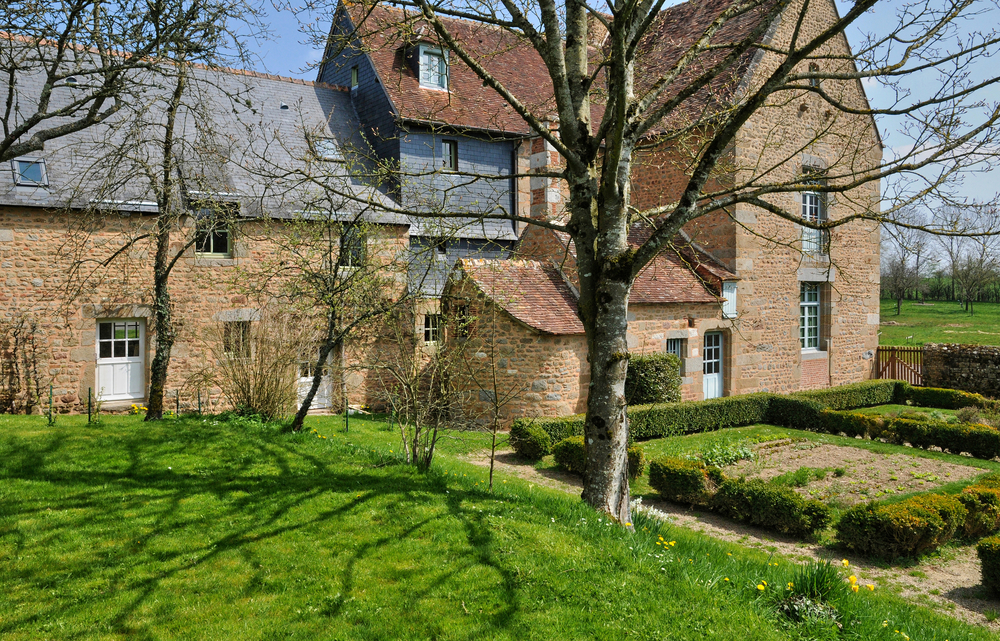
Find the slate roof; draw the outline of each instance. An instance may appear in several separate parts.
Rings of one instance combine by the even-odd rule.
[[[555,335],[577,335],[586,333],[578,315],[577,298],[556,268],[539,261],[514,259],[498,260],[472,259],[461,259],[455,267],[475,283],[491,300],[519,321],[543,333]]]
[[[352,150],[364,150],[366,144],[348,92],[338,87],[247,71],[194,67],[188,94],[189,106],[181,109],[178,153],[183,180],[182,190],[189,200],[208,199],[239,202],[242,216],[291,217],[331,211],[344,220],[359,218],[385,224],[409,224],[407,217],[388,211],[395,205],[389,197],[349,176],[349,162],[356,157]],[[29,157],[44,159],[49,183],[48,188],[16,186],[12,166],[0,167],[0,205],[83,208],[98,201],[105,207],[126,211],[155,213],[155,199],[140,169],[141,163],[155,165],[163,156],[155,144],[129,145],[127,154],[110,153],[130,144],[128,122],[141,122],[144,131],[155,131],[164,121],[164,102],[171,86],[155,73],[143,72],[141,94],[128,97],[129,105],[109,121],[47,143],[44,151]],[[319,161],[310,154],[307,136],[333,140],[333,153],[348,161]],[[344,196],[329,198],[327,190],[303,186],[302,173],[318,175],[336,191],[366,201],[361,205]],[[18,78],[24,96],[37,95],[41,74]],[[55,101],[64,99],[73,89],[68,86],[55,91]]]
[[[437,35],[416,13],[381,4],[351,3],[347,10],[360,35],[364,51],[369,55],[398,116],[402,119],[489,130],[510,134],[532,134],[527,124],[492,88],[484,86],[478,76],[454,55],[450,56],[449,92],[421,88],[416,73],[405,57],[407,47],[422,41],[439,45]],[[541,58],[527,41],[499,28],[468,20],[441,17],[451,34],[498,80],[537,115],[555,114],[551,79]],[[661,11],[639,45],[636,71],[637,95],[664,74],[734,0],[690,0]],[[750,49],[705,88],[687,99],[661,127],[661,131],[673,125],[690,124],[690,120],[726,107],[751,68],[757,49]],[[737,42],[759,25],[771,5],[766,3],[728,21],[710,42],[718,48],[702,54],[667,88],[659,102],[667,100],[726,55],[724,45]],[[596,128],[603,115],[602,81],[598,78],[592,98],[592,122]],[[596,62],[601,52],[592,49],[592,56]]]

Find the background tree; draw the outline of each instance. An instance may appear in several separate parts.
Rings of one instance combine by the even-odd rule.
[[[901,313],[902,300],[910,295],[919,296],[926,267],[929,241],[928,234],[922,229],[926,224],[917,208],[911,208],[907,211],[898,213],[897,219],[906,221],[909,226],[905,227],[889,224],[883,227],[882,246],[882,289],[896,301],[896,315]]]
[[[949,198],[948,183],[970,165],[983,162],[996,140],[1000,108],[981,100],[981,91],[998,82],[994,74],[972,75],[975,64],[997,51],[998,39],[994,31],[970,32],[962,20],[981,10],[979,3],[963,1],[941,6],[918,1],[899,8],[884,30],[860,42],[851,56],[844,47],[846,30],[885,1],[859,0],[839,15],[827,4],[828,22],[819,26],[811,17],[813,2],[784,0],[696,3],[684,4],[686,31],[681,39],[659,40],[657,17],[665,3],[653,0],[622,0],[592,8],[575,0],[463,3],[406,0],[396,3],[410,12],[402,18],[413,38],[433,36],[449,53],[450,65],[466,65],[562,158],[559,177],[568,196],[564,219],[543,221],[519,217],[527,223],[544,224],[571,235],[578,254],[580,315],[586,328],[591,372],[585,433],[588,460],[583,499],[623,523],[631,522],[625,460],[628,426],[623,390],[629,354],[626,339],[628,298],[633,279],[687,223],[713,212],[747,205],[759,213],[751,230],[766,236],[775,217],[812,229],[827,230],[857,220],[888,221],[907,203],[934,193]],[[739,132],[761,111],[777,111],[806,95],[820,100],[835,125],[819,127],[795,153],[823,144],[837,150],[838,159],[815,180],[782,170],[788,160],[743,159],[733,152]],[[551,82],[551,100],[541,105],[517,95],[491,67],[489,59],[452,27],[451,17],[474,21],[505,34],[507,47],[525,49],[542,61]],[[632,204],[632,173],[638,150],[661,144],[686,153],[678,165],[684,176],[679,192],[659,205],[638,211]],[[810,189],[855,205],[851,214],[827,221],[804,218],[787,195]],[[879,143],[870,133],[874,118],[890,119],[913,143],[902,153],[881,159]],[[860,92],[861,80],[897,90],[898,101],[886,107],[871,107]],[[913,179],[894,181],[891,205],[879,211],[875,185],[896,175]],[[637,221],[645,221],[649,231],[642,244],[629,244],[629,232]],[[923,93],[907,81],[916,73],[936,78],[932,88]],[[355,44],[351,34],[327,46],[328,55]],[[373,5],[350,3],[352,14],[363,22]],[[747,67],[756,70],[752,82],[740,82]],[[765,145],[780,148],[780,128]],[[511,211],[483,215],[510,219]]]

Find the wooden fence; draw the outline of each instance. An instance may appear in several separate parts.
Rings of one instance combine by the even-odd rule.
[[[902,380],[914,385],[923,385],[923,347],[916,347],[881,346],[877,349],[874,367],[874,378]]]

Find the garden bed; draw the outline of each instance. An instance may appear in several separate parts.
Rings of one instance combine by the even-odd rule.
[[[758,444],[754,448],[755,459],[740,461],[723,469],[730,478],[742,476],[771,480],[780,477],[784,483],[805,496],[822,500],[838,507],[846,507],[862,501],[882,498],[891,495],[930,491],[950,483],[967,480],[982,474],[983,470],[940,460],[912,456],[904,454],[880,454],[853,447],[819,443],[804,439],[786,439]]]

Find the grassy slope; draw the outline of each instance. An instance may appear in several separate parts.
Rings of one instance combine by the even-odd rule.
[[[0,615],[2,638],[199,639],[577,638],[766,639],[803,638],[797,629],[784,629],[766,603],[771,592],[755,589],[761,579],[774,588],[792,579],[793,566],[694,534],[638,519],[636,533],[609,525],[576,499],[510,478],[499,478],[497,492],[485,491],[485,472],[448,455],[480,446],[482,437],[444,440],[433,472],[424,475],[398,463],[394,436],[377,423],[357,421],[345,436],[338,420],[314,420],[310,426],[329,438],[278,435],[266,430],[189,419],[146,425],[131,417],[111,417],[101,426],[88,426],[83,417],[64,417],[51,429],[39,417],[0,417]],[[877,593],[844,594],[839,605],[850,621],[840,639],[891,639],[895,629],[921,633],[919,639],[988,639],[989,634]],[[665,553],[656,538],[659,534],[677,543]]]
[[[954,302],[932,301],[934,305],[917,305],[912,301],[903,301],[902,314],[896,317],[895,301],[881,300],[881,320],[899,322],[899,326],[881,325],[880,345],[919,345],[926,342],[1000,345],[1000,304],[976,303],[974,316],[966,313],[963,307]]]

